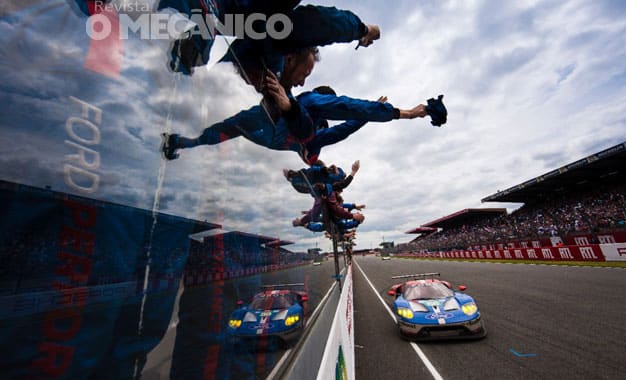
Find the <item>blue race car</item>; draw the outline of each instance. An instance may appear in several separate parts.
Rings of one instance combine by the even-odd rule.
[[[484,338],[487,333],[482,321],[479,309],[473,298],[466,294],[462,293],[467,288],[462,285],[458,287],[459,292],[454,290],[449,282],[434,278],[440,273],[425,273],[397,276],[391,278],[396,279],[403,278],[407,281],[392,286],[388,294],[396,297],[393,306],[393,311],[397,318],[398,331],[403,338],[421,340],[472,338]]]
[[[263,290],[256,294],[250,304],[241,306],[231,314],[228,325],[228,331],[231,336],[238,338],[276,337],[287,343],[296,339],[301,335],[305,322],[305,304],[308,300],[308,293],[283,288],[298,286],[304,286],[304,284],[286,284],[282,285],[272,285],[262,286]]]

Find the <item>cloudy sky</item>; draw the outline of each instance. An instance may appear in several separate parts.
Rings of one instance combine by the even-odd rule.
[[[320,158],[348,169],[359,158],[362,167],[351,186],[344,193],[345,200],[366,204],[364,224],[358,229],[357,248],[376,247],[383,239],[403,243],[414,238],[404,231],[468,207],[517,207],[510,204],[481,204],[479,199],[626,140],[626,2],[606,0],[534,1],[387,1],[316,1],[355,12],[366,23],[381,25],[382,38],[371,46],[354,51],[354,43],[321,47],[322,58],[300,92],[323,84],[332,85],[339,94],[372,100],[384,94],[395,107],[409,108],[442,93],[449,111],[448,123],[442,128],[432,127],[427,119],[368,124],[346,141],[324,149]],[[38,186],[49,185],[58,190],[162,212],[222,224],[226,229],[262,234],[296,242],[290,250],[331,246],[321,235],[291,226],[291,220],[312,205],[312,197],[294,192],[282,176],[282,168],[298,169],[304,167],[296,153],[272,151],[240,138],[215,146],[205,146],[183,151],[179,159],[165,163],[159,155],[160,133],[167,131],[196,137],[205,127],[259,103],[260,97],[240,80],[229,64],[210,64],[210,69],[198,69],[192,77],[174,75],[166,70],[167,41],[124,40],[121,74],[110,78],[84,68],[89,42],[85,32],[85,21],[62,0],[21,2],[0,8],[1,65],[0,101],[4,110],[0,116],[0,179]],[[76,141],[66,126],[73,125],[77,135],[94,137],[94,125],[99,135],[99,143],[88,146],[100,160],[89,172],[99,179],[99,188],[87,193],[67,183],[67,165],[78,166]],[[71,96],[103,110],[100,122],[87,127],[76,122],[83,109]],[[73,180],[89,188],[89,178],[74,173]],[[214,46],[213,61],[225,48],[222,40]]]

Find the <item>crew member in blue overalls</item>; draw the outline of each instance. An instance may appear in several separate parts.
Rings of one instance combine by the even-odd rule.
[[[331,184],[347,179],[346,174],[342,168],[335,165],[326,166],[322,160],[319,160],[309,167],[301,169],[297,171],[293,170],[284,169],[283,173],[285,177],[290,183],[295,190],[301,193],[311,194],[312,190],[311,187],[316,183]],[[347,177],[353,177],[359,169],[360,162],[357,159],[352,166],[352,173]]]
[[[203,145],[215,145],[227,140],[242,136],[255,143],[274,150],[289,150],[297,152],[306,164],[311,165],[317,161],[322,148],[346,139],[349,135],[357,131],[368,121],[385,122],[400,118],[411,119],[431,115],[433,125],[440,125],[445,122],[447,114],[440,97],[435,106],[431,106],[431,98],[428,105],[420,104],[410,109],[399,109],[386,102],[387,98],[382,96],[378,101],[371,101],[320,93],[320,91],[306,92],[298,96],[296,100],[291,94],[291,87],[304,85],[306,78],[311,72],[317,59],[317,50],[308,50],[286,56],[283,76],[279,81],[271,72],[267,72],[265,88],[281,110],[282,116],[275,121],[266,115],[264,108],[257,106],[241,112],[230,118],[206,128],[198,138],[183,137],[176,134],[164,134],[161,150],[166,159],[174,159],[178,157],[177,150]],[[341,124],[328,128],[317,129],[325,119],[340,120],[349,120]]]
[[[364,215],[358,212],[354,213],[350,212],[353,210],[361,211],[366,206],[353,203],[344,203],[341,193],[349,183],[338,183],[331,185],[327,185],[319,183],[314,185],[316,197],[313,207],[300,218],[296,218],[292,222],[293,227],[302,226],[314,232],[328,231],[328,222],[335,223],[342,233],[350,229],[358,227],[364,220]],[[327,215],[323,214],[325,208]]]
[[[332,192],[341,192],[350,185],[356,174],[360,168],[360,161],[358,160],[353,163],[351,174],[329,184],[328,180],[336,175],[327,176],[323,178],[325,182],[317,182],[313,185],[313,189],[309,190],[315,199],[313,206],[309,211],[303,212],[303,216],[292,221],[292,226],[304,226],[309,229],[316,232],[322,232],[325,228],[323,221],[323,209],[324,203]],[[344,220],[343,223],[345,229],[356,227],[360,222],[353,220]],[[342,206],[350,211],[354,209],[361,210],[366,205],[346,204]]]
[[[254,13],[265,15],[265,22],[260,20],[253,23],[254,33],[267,35],[262,39],[254,39],[250,36],[238,39],[231,45],[228,54],[221,60],[235,63],[245,79],[255,86],[266,68],[275,73],[282,72],[284,56],[304,47],[322,46],[340,42],[359,41],[359,46],[367,46],[380,37],[380,28],[375,25],[366,25],[352,12],[331,7],[308,5],[299,7],[300,0],[160,0],[157,7],[161,12],[173,11],[197,21],[211,15],[217,18],[222,24],[226,26],[226,15],[242,15],[244,19]],[[213,43],[213,36],[202,35],[211,25],[198,25],[193,23],[190,30],[174,42],[170,55],[169,65],[172,70],[188,75],[193,74],[193,67],[205,65],[209,60],[210,50]],[[265,23],[272,15],[281,14],[287,16],[291,22],[291,30],[285,38],[273,38],[271,33],[267,32]]]

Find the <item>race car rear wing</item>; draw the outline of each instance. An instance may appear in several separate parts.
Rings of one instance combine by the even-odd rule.
[[[440,276],[440,273],[436,272],[432,272],[434,273],[411,274],[407,275],[393,276],[392,279],[411,278],[420,279],[433,278],[436,276]]]

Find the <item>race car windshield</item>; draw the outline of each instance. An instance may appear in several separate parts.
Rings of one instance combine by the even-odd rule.
[[[403,297],[408,300],[442,298],[449,297],[453,295],[453,291],[444,285],[440,283],[431,283],[419,284],[407,287],[403,293]]]
[[[255,296],[249,307],[252,309],[261,310],[265,310],[286,309],[290,307],[294,304],[294,298],[292,294],[281,294],[277,295],[259,295]]]

